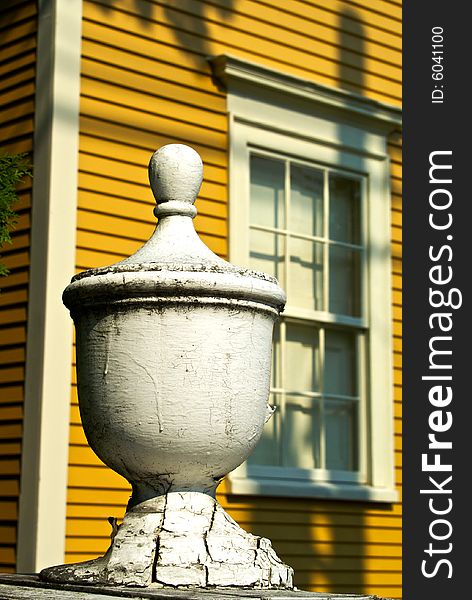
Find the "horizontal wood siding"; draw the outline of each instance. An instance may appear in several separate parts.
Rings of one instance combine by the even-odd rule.
[[[0,279],[0,571],[15,572],[23,410],[28,286],[31,195],[31,180],[18,185],[19,200],[14,208],[20,217],[12,234],[13,244],[2,247],[0,251],[0,261],[11,271],[8,276]],[[36,44],[36,8],[34,2],[8,1],[0,3],[0,153],[27,152],[32,163]]]
[[[333,0],[167,0],[163,1],[123,0],[116,4],[105,0],[84,0],[81,96],[77,270],[109,264],[131,254],[151,235],[154,224],[152,213],[154,202],[148,185],[146,165],[153,150],[166,143],[185,142],[199,151],[205,164],[205,178],[197,208],[196,226],[203,240],[220,256],[228,255],[228,131],[225,94],[213,83],[206,57],[227,52],[305,78],[360,93],[378,100],[399,104],[401,92],[401,6],[398,2],[379,0],[337,2]],[[399,598],[401,594],[401,504],[390,505],[229,496],[223,482],[218,498],[244,528],[270,537],[281,556],[295,568],[297,585],[309,590],[370,593]],[[82,430],[74,382],[71,409],[66,555],[67,562],[89,559],[105,551],[109,542],[108,516],[122,517],[130,490],[124,479],[105,467],[89,448]],[[394,322],[395,443],[397,484],[401,487],[401,145],[397,133],[389,141],[392,160],[392,299]]]

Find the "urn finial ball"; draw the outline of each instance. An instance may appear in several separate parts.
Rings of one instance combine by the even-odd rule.
[[[162,216],[169,213],[170,206],[165,207],[161,205],[165,203],[180,204],[179,211],[177,206],[173,206],[172,214],[179,214],[191,216],[195,216],[196,212],[192,205],[195,201],[200,190],[203,177],[203,165],[199,154],[191,147],[181,144],[169,144],[160,148],[152,155],[149,165],[149,175],[150,183],[157,205],[155,212],[156,216]]]

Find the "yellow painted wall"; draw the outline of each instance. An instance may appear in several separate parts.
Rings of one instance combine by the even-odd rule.
[[[29,242],[31,195],[31,180],[19,185],[19,201],[15,208],[19,216],[15,230],[12,234],[13,244],[2,247],[0,261],[10,269],[10,275],[0,279],[0,571],[15,571],[16,553],[16,537],[18,508],[24,388],[27,301],[29,266]],[[36,27],[36,9],[34,4],[8,0],[0,3],[0,152],[29,152],[31,158],[34,105]]]
[[[395,0],[336,1],[330,0],[168,0],[157,2],[138,0],[84,0],[81,99],[77,270],[109,264],[134,252],[153,230],[153,199],[148,186],[146,167],[151,152],[164,143],[185,142],[199,150],[205,164],[205,180],[198,204],[197,229],[209,247],[222,256],[227,254],[228,134],[225,97],[212,82],[206,56],[229,53],[312,80],[350,90],[394,104],[400,104],[401,83],[401,5]],[[223,483],[219,499],[244,528],[270,537],[281,556],[296,569],[296,584],[308,590],[375,593],[392,597],[401,596],[401,505],[258,498],[227,496]],[[129,495],[126,481],[103,466],[90,450],[82,433],[74,384],[71,409],[66,561],[86,560],[106,550],[110,531],[107,516],[121,517]],[[401,486],[401,164],[400,138],[393,134],[390,145],[392,160],[392,249],[395,370],[395,436],[397,484]]]

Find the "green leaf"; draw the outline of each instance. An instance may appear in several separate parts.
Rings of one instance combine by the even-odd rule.
[[[26,153],[12,154],[7,153],[0,156],[0,247],[7,243],[11,243],[11,238],[10,233],[17,221],[18,215],[14,212],[13,207],[18,199],[16,188],[17,184],[26,176],[31,176],[31,165],[27,157]],[[0,276],[8,275],[8,270],[0,263]]]

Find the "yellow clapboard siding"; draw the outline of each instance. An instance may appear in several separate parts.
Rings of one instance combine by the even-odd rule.
[[[12,271],[7,277],[3,278],[3,281],[0,281],[0,290],[2,294],[6,290],[20,286],[26,285],[28,281],[28,271],[24,269],[17,271]]]
[[[69,470],[69,486],[80,486],[85,488],[120,489],[128,489],[129,485],[126,480],[112,470],[105,467],[91,467],[70,465]]]
[[[84,37],[82,47],[82,56],[87,59],[113,65],[118,64],[124,69],[149,76],[151,73],[154,81],[165,82],[177,85],[182,92],[180,85],[187,90],[198,90],[202,97],[215,96],[214,102],[225,98],[223,92],[215,88],[211,83],[207,63],[202,59],[202,68],[205,72],[199,72],[174,63],[179,51],[160,44],[158,40],[137,40],[125,31],[118,31],[109,27],[104,23],[84,22]],[[156,48],[162,48],[163,52],[155,52]],[[221,110],[226,109],[224,101]]]
[[[159,131],[161,136],[181,141],[185,139],[188,143],[220,148],[224,146],[226,140],[224,134],[216,130],[211,130],[202,125],[182,121],[178,121],[166,116],[160,116],[158,102],[156,102],[155,111],[146,112],[120,104],[112,104],[96,98],[87,96],[81,96],[81,113],[85,116],[92,116],[97,119],[129,127],[133,130]],[[131,141],[134,133],[131,133]]]
[[[311,19],[303,13],[290,12],[289,4],[285,2],[264,3],[251,0],[238,0],[233,10],[256,19],[260,22],[272,24],[276,24],[281,28],[307,36],[311,38],[325,40],[355,52],[359,52],[359,36],[358,26],[350,20],[342,19],[330,12],[325,11],[314,5]],[[366,51],[375,58],[375,53],[386,61],[396,64],[401,63],[401,53],[398,47],[398,37],[363,24],[364,37],[368,42]]]
[[[395,211],[399,212],[401,215],[402,211],[402,199],[401,194],[397,193],[393,192],[395,193],[392,193],[392,212]]]
[[[391,215],[391,219],[392,227],[402,227],[402,212],[398,210],[392,210]]]
[[[15,405],[10,405],[0,406],[0,422],[13,421],[21,421],[23,416],[23,408],[21,404],[17,404]],[[11,456],[10,454],[7,456]]]
[[[0,325],[10,325],[14,324],[23,323],[26,321],[26,307],[21,307],[19,308],[9,308],[0,311]]]
[[[401,96],[401,86],[395,81],[369,72],[364,69],[362,73],[362,86],[357,85],[360,79],[358,69],[345,64],[341,70],[334,59],[326,60],[323,53],[324,48],[316,55],[294,48],[286,47],[280,52],[280,40],[265,39],[245,31],[236,31],[224,26],[221,22],[213,23],[207,22],[207,36],[212,40],[212,54],[231,51],[242,57],[257,59],[269,66],[286,70],[295,74],[312,78],[315,74],[318,79],[336,85],[341,71],[345,83],[368,90],[372,98],[386,98],[399,100]],[[175,43],[172,28],[163,26],[167,24],[161,10],[153,17],[160,21],[147,21],[147,36],[154,35],[169,44]],[[123,29],[125,21],[134,33],[142,29],[141,19],[115,10],[109,24]],[[179,31],[179,40],[185,39],[185,48],[195,51],[199,49],[200,43],[193,32],[197,26],[198,18],[192,28],[192,21],[189,17],[185,19],[189,32]],[[99,21],[100,7],[85,2],[84,8],[88,17]],[[120,9],[124,9],[126,4],[131,4],[131,0],[120,5]],[[166,13],[175,13],[177,19],[178,13],[170,8]],[[293,65],[304,65],[303,70]],[[274,57],[284,57],[274,61]],[[381,95],[377,90],[382,90]]]
[[[392,274],[395,276],[400,276],[401,278],[402,272],[402,263],[401,259],[397,258],[392,258]]]
[[[99,488],[90,495],[90,491],[81,487],[74,487],[69,484],[67,499],[69,506],[75,505],[79,507],[83,507],[87,510],[94,510],[94,506],[97,505],[109,504],[115,506],[115,512],[119,509],[121,509],[121,513],[124,514],[124,509],[129,499],[130,494],[130,490],[103,490]],[[81,516],[88,516],[87,513]]]
[[[329,19],[328,11],[334,15],[337,23],[344,14],[350,14],[349,21],[346,19],[345,27],[353,32],[358,34],[358,29],[355,21],[359,20],[364,24],[368,24],[380,30],[384,30],[392,36],[392,45],[397,48],[401,42],[401,24],[399,21],[401,18],[401,11],[396,10],[393,14],[388,11],[387,16],[379,15],[378,5],[378,0],[370,0],[367,2],[355,2],[332,0],[317,0],[316,3],[307,3],[302,0],[273,0],[269,3],[268,0],[262,0],[263,3],[272,5],[281,6],[288,11],[293,11],[297,14],[301,14],[310,19],[318,15],[322,21]],[[353,24],[348,22],[353,20]]]
[[[20,458],[13,459],[9,459],[1,458],[0,461],[0,477],[19,476],[20,472]],[[5,519],[8,518],[4,515],[1,516]]]
[[[96,171],[105,177],[127,180],[145,186],[147,199],[150,195],[150,191],[146,166],[151,155],[148,155],[147,160],[139,167],[123,161],[117,161],[114,157],[110,158],[106,158],[95,155],[91,155],[81,152],[79,162],[79,167],[81,171],[92,172]],[[216,201],[224,201],[226,198],[226,191],[224,186],[204,179],[200,195],[204,198],[209,198]]]
[[[117,142],[99,137],[87,135],[83,131],[80,140],[79,151],[85,155],[111,157],[115,160],[128,163],[140,169],[145,170],[152,154],[157,148],[158,144],[144,149],[139,146],[131,146],[129,140],[124,140]],[[223,185],[227,185],[227,172],[225,168],[221,166],[216,166],[205,162],[204,167],[204,179],[210,182]]]
[[[262,536],[269,537],[274,543],[278,543],[284,540],[292,540],[292,539],[308,541],[314,537],[320,541],[333,542],[337,541],[344,542],[353,542],[362,540],[365,544],[372,543],[401,543],[401,531],[398,529],[374,528],[367,528],[360,525],[356,528],[352,527],[337,527],[332,525],[328,528],[324,527],[315,528],[312,530],[306,527],[297,525],[292,525],[286,526],[283,522],[271,527],[260,523],[253,523],[252,528],[253,532]]]
[[[26,289],[22,289],[10,291],[3,289],[3,285],[0,285],[1,292],[0,295],[0,307],[15,305],[16,304],[21,304],[22,302],[26,302],[28,293]]]
[[[129,256],[138,250],[138,249],[143,243],[138,240],[131,240],[89,231],[84,231],[79,229],[77,232],[77,246],[83,248],[96,250],[106,252],[116,252],[120,254]]]
[[[36,26],[35,19],[31,18],[27,20],[21,21],[22,17],[18,16],[17,19],[17,24],[13,24],[11,25],[3,31],[0,37],[0,47],[13,43],[20,38],[30,36],[34,36],[36,30]],[[22,9],[24,10],[24,6]]]
[[[149,185],[144,186],[131,182],[86,172],[79,172],[79,193],[78,202],[80,207],[89,208],[92,201],[89,194],[94,195],[100,208],[102,199],[107,198],[106,202],[117,203],[118,210],[127,211],[126,206],[130,207],[130,204],[124,204],[119,200],[124,200],[128,202],[133,202],[138,214],[143,216],[142,220],[155,221],[152,211],[155,205]],[[200,213],[222,218],[227,218],[226,199],[224,195],[227,191],[221,186],[216,186],[204,181],[195,206]],[[88,202],[81,203],[83,197],[88,198]],[[147,213],[146,218],[143,211]],[[141,207],[138,203],[142,203]]]
[[[6,479],[0,479],[0,497],[5,499],[9,498],[18,499],[19,495],[19,478],[8,478]]]
[[[14,154],[19,153],[31,153],[33,146],[32,139],[31,135],[26,137],[22,137],[11,139],[4,143],[2,149],[6,152]]]
[[[16,527],[9,525],[0,525],[0,540],[2,540],[2,544],[12,544],[16,543]]]
[[[2,20],[0,23],[0,29],[4,29],[8,23],[12,23],[31,18],[36,15],[36,7],[22,0],[8,0],[4,5],[0,13],[2,16]]]
[[[207,34],[216,39],[221,39],[220,29],[238,32],[257,32],[257,37],[266,40],[277,40],[282,47],[297,48],[308,54],[318,52],[327,58],[336,61],[341,50],[347,62],[357,65],[358,60],[355,56],[359,51],[359,44],[351,35],[347,40],[341,39],[337,30],[324,27],[317,23],[307,23],[299,19],[290,26],[290,15],[278,13],[265,7],[256,12],[247,10],[256,5],[246,2],[238,2],[234,9],[226,10],[216,9],[207,3],[193,0],[185,0],[177,5],[170,2],[162,2],[168,6],[167,15],[173,14],[176,20],[184,13],[188,31],[192,30],[193,19],[189,19],[189,16],[200,19],[200,10],[204,10],[204,21],[207,25]],[[399,62],[399,53],[377,45],[369,52],[368,43],[363,55],[368,58],[381,59],[391,63]],[[154,18],[161,18],[157,10]],[[388,64],[382,66],[387,69],[386,75],[388,75]],[[233,38],[229,38],[228,43],[233,43]],[[342,41],[342,51],[339,46]],[[399,77],[398,70],[395,75]],[[284,52],[279,49],[279,54]]]
[[[0,126],[0,140],[5,151],[14,152],[16,141],[22,136],[31,136],[33,132],[33,119],[25,117],[24,119],[4,126]]]
[[[0,60],[0,76],[3,77],[7,76],[7,74],[19,71],[24,72],[33,68],[35,63],[35,51],[30,50],[17,55],[13,55],[10,59],[4,60],[2,52],[2,60]]]
[[[143,93],[137,97],[139,105],[152,112],[157,97],[159,100],[159,108],[161,112],[166,113],[173,111],[179,119],[201,121],[209,118],[212,127],[226,129],[226,101],[224,97],[180,85],[173,80],[169,81],[163,80],[160,68],[160,64],[156,64],[153,71],[143,74],[134,72],[136,66],[134,60],[130,62],[129,66],[125,65],[120,61],[120,68],[85,58],[82,59],[82,70],[83,82],[81,92],[86,95],[98,95],[106,97],[107,91],[111,97],[115,97],[117,93],[100,83],[112,81],[114,85],[122,87],[119,96],[132,100],[134,90],[139,90]],[[104,60],[100,51],[100,60]]]
[[[18,347],[5,349],[7,350],[0,349],[0,365],[4,365],[14,363],[20,363],[20,362],[24,363],[25,359],[25,349],[22,345]]]
[[[19,488],[23,408],[24,371],[29,255],[30,202],[31,182],[18,185],[19,202],[13,207],[19,214],[18,224],[12,234],[12,245],[2,246],[0,261],[10,269],[10,274],[0,280],[0,324],[0,385],[0,563],[2,571],[10,572],[15,570],[16,554],[16,525]],[[31,152],[33,146],[32,133],[34,110],[36,3],[9,4],[0,6],[0,25],[4,27],[0,35],[1,56],[0,65],[0,102],[2,109],[0,134],[3,152]]]
[[[10,64],[16,64],[27,61],[22,58],[28,55],[35,57],[36,43],[35,38],[29,37],[19,38],[16,42],[4,47],[1,47],[1,35],[0,40],[1,55],[0,66],[8,72]]]
[[[96,98],[106,102],[123,104],[125,106],[140,106],[140,111],[152,115],[163,115],[176,121],[181,121],[191,125],[198,124],[212,130],[219,132],[226,130],[227,120],[226,115],[221,111],[221,107],[217,110],[207,104],[206,110],[179,101],[179,96],[175,99],[171,100],[156,93],[152,94],[150,90],[140,86],[145,86],[145,82],[141,81],[137,91],[131,88],[133,77],[120,76],[116,72],[108,74],[113,84],[83,76],[81,91],[82,97]],[[181,88],[180,93],[183,101],[187,101],[187,93]],[[107,70],[103,65],[102,72]]]
[[[24,82],[20,85],[15,85],[6,89],[1,91],[1,101],[3,105],[7,105],[15,102],[19,102],[26,98],[30,98],[34,96],[35,87],[34,83],[34,79]],[[30,112],[26,114],[32,114]]]
[[[18,367],[4,368],[0,368],[0,384],[5,384],[20,383],[24,381],[24,367],[20,366]]]
[[[265,40],[277,40],[281,48],[278,53],[285,53],[285,47],[298,49],[307,54],[318,53],[330,60],[337,61],[342,50],[344,60],[349,64],[358,67],[359,42],[351,36],[346,40],[335,30],[321,27],[315,23],[306,24],[300,18],[294,27],[289,27],[286,19],[281,17],[280,13],[274,13],[274,19],[270,19],[270,14],[267,8],[257,11],[258,15],[248,13],[247,7],[252,5],[248,3],[237,2],[236,10],[216,10],[209,4],[203,3],[198,0],[182,0],[178,5],[168,2],[163,2],[168,8],[167,14],[175,14],[176,21],[183,12],[190,31],[195,19],[200,19],[200,9],[205,8],[204,16],[207,24],[207,35],[219,40],[223,35],[220,31],[225,31],[224,37],[228,43],[237,43],[237,33],[257,32],[257,38]],[[400,79],[400,73],[398,67],[393,69],[390,65],[400,62],[401,57],[398,52],[390,51],[376,45],[369,51],[370,42],[366,42],[365,54],[375,66],[380,59],[384,59],[380,66],[371,68],[375,71],[383,71],[384,76]],[[155,19],[162,18],[156,10]],[[369,70],[370,65],[366,64],[364,69]],[[234,38],[227,33],[234,32]]]
[[[306,51],[303,55],[297,48],[291,54],[289,47],[282,53],[279,49],[281,36],[277,36],[277,46],[271,40],[266,41],[255,35],[251,35],[245,31],[239,33],[231,31],[223,23],[209,23],[207,28],[212,40],[212,50],[208,49],[208,54],[217,54],[222,51],[236,51],[239,55],[248,57],[255,55],[269,66],[279,68],[283,65],[284,69],[305,77],[316,73],[318,79],[330,83],[337,83],[336,62],[325,60],[323,54],[318,55],[314,61],[309,62]],[[113,15],[113,21],[108,23],[119,29],[128,29],[134,33],[143,35],[142,20],[134,15],[116,11]],[[157,24],[146,20],[146,37],[154,36],[169,44],[176,44],[171,30],[163,29],[162,25],[167,23],[162,16]],[[389,80],[383,78],[382,83],[364,69],[364,87],[372,90],[371,97],[379,96],[378,91],[383,89],[388,95],[389,87],[397,85]],[[201,51],[202,41],[197,38],[190,27],[189,32],[179,31],[179,41],[184,44],[186,49],[195,52]],[[86,10],[87,17],[99,21],[101,10],[99,6],[87,5]],[[355,81],[359,81],[359,75],[357,69],[343,66],[343,73]],[[271,57],[283,55],[284,60],[279,59],[278,63]],[[396,90],[393,96],[399,97],[400,87],[396,86]],[[157,10],[154,16],[155,20],[161,14]],[[294,65],[298,64],[305,65],[303,70]],[[288,51],[292,60],[286,60]],[[246,52],[245,48],[251,48],[251,52]],[[180,15],[176,11],[175,18]],[[185,57],[181,57],[180,64]]]
[[[402,228],[400,227],[392,227],[392,241],[396,242],[397,243],[402,241]]]
[[[27,98],[20,102],[16,102],[8,109],[2,110],[2,121],[7,122],[14,123],[20,121],[24,119],[25,115],[33,114],[34,103],[32,99]]]
[[[106,266],[127,258],[125,254],[108,253],[85,249],[78,247],[76,250],[76,265],[78,270],[81,271]]]
[[[100,555],[105,553],[110,544],[110,538],[109,535],[105,537],[95,537],[91,536],[87,537],[66,537],[66,562],[71,562],[70,555],[78,553],[87,555],[87,559],[91,558],[95,558]]]
[[[71,422],[69,442],[69,451],[74,444],[78,444],[87,445],[87,442],[82,426]]]
[[[78,197],[78,205],[80,209],[88,210],[106,214],[112,214],[118,217],[127,218],[144,222],[155,222],[155,218],[153,214],[155,203],[147,202],[137,202],[135,198],[129,199],[119,198],[107,195],[106,190],[101,193],[96,193],[86,190],[80,190]],[[226,204],[215,201],[211,201],[199,198],[195,205],[199,214],[222,219],[227,219],[227,208]]]
[[[29,252],[17,252],[18,246],[16,243],[15,247],[10,249],[10,253],[5,255],[2,251],[2,264],[10,270],[15,268],[24,267],[29,265]]]
[[[141,129],[137,129],[131,122],[131,127],[121,122],[110,122],[94,116],[89,117],[82,115],[80,119],[80,129],[81,133],[114,141],[126,144],[130,150],[130,160],[133,160],[132,153],[133,147],[147,148],[150,152],[167,143],[182,142],[182,137],[174,138],[159,131]],[[227,159],[225,146],[214,148],[196,144],[192,146],[199,152],[205,165],[227,166],[228,159]]]
[[[323,558],[317,559],[291,559],[291,565],[297,574],[306,571],[314,571],[328,573],[335,571],[343,571],[347,573],[357,573],[361,565],[362,561],[357,558]],[[397,559],[371,559],[369,562],[369,571],[375,572],[392,573],[401,573],[401,560]]]
[[[21,385],[14,384],[12,385],[1,386],[0,402],[6,404],[10,403],[23,402],[23,386]],[[5,450],[6,446],[2,443],[2,450]]]
[[[102,250],[106,252],[111,250],[119,248],[119,252],[124,255],[128,256],[137,251],[142,244],[140,241],[136,241],[83,230],[77,230],[77,244],[79,247]],[[227,251],[227,243],[224,239],[208,235],[202,234],[201,238],[214,252],[220,255],[225,255]]]
[[[402,303],[402,292],[399,290],[395,290],[394,288],[392,296],[394,304],[399,305],[403,304]]]
[[[11,68],[7,70],[4,65],[3,69],[0,68],[0,74],[2,74],[0,81],[0,94],[2,95],[2,104],[6,105],[8,102],[3,100],[3,96],[5,93],[12,92],[21,85],[27,85],[34,81],[35,73],[34,65],[28,64],[22,68],[12,69],[16,64],[7,63],[7,66]],[[4,120],[7,120],[6,116]]]
[[[5,345],[14,345],[24,343],[26,338],[25,333],[25,327],[24,326],[20,327],[4,327],[0,328],[0,346]]]
[[[79,209],[77,215],[77,225],[79,229],[107,234],[112,236],[116,235],[121,237],[139,241],[146,240],[150,237],[154,228],[152,223],[143,223],[136,220],[127,219],[90,211]]]
[[[21,424],[17,423],[0,423],[0,439],[10,440],[15,439],[20,439],[22,434],[22,428]]]
[[[14,572],[14,567],[9,568],[4,565],[10,565],[15,564],[16,560],[16,554],[15,547],[13,544],[9,546],[0,546],[0,563],[2,571],[12,573]],[[0,504],[0,515],[2,512],[2,508]]]

